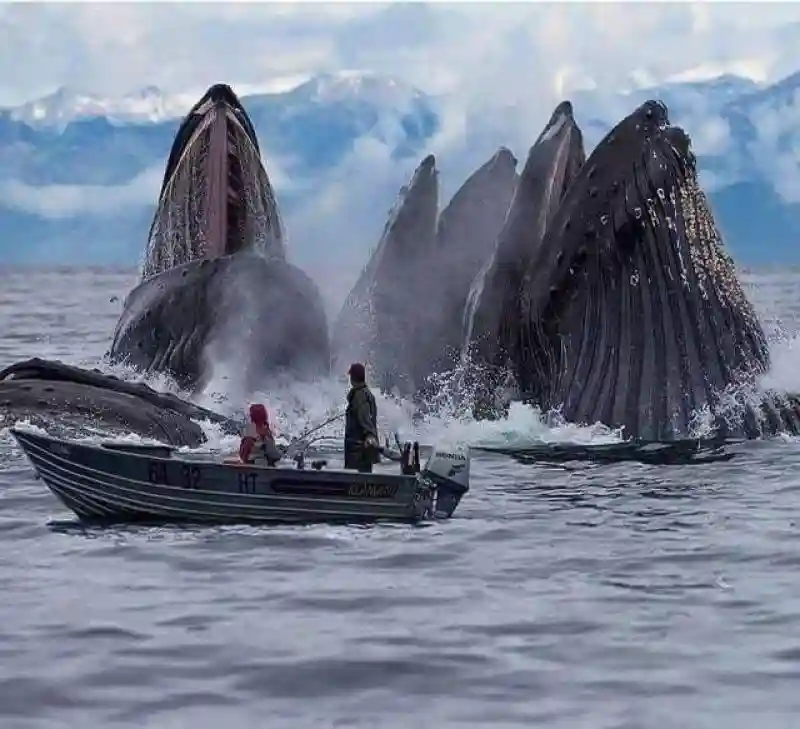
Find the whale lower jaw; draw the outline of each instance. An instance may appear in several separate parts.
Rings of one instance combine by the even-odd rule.
[[[169,270],[144,282],[131,292],[117,327],[109,354],[112,362],[123,361],[143,372],[168,372],[184,389],[199,390],[206,383],[215,364],[224,359],[233,378],[244,387],[263,387],[273,375],[290,370],[303,380],[330,373],[330,345],[327,321],[320,293],[311,279],[296,267],[279,260],[268,260],[247,250],[233,255],[211,260],[196,261]]]

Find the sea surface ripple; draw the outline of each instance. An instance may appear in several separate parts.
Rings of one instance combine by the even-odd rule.
[[[547,729],[797,729],[800,713],[800,448],[793,438],[741,446],[730,462],[703,465],[521,466],[504,457],[476,457],[472,487],[452,522],[423,527],[175,528],[61,529],[49,522],[70,516],[34,475],[7,433],[0,438],[0,727],[4,729],[125,728],[166,729],[361,727],[367,728],[536,727]],[[75,362],[99,359],[108,344],[124,295],[135,278],[133,271],[0,271],[0,366],[35,354]],[[800,303],[800,275],[790,272],[748,277],[765,319],[789,326]]]

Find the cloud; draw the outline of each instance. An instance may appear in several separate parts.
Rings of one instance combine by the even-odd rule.
[[[70,218],[78,215],[115,216],[122,210],[135,206],[151,205],[157,199],[164,171],[162,164],[145,170],[128,183],[121,185],[70,185],[62,184],[33,186],[14,180],[0,180],[0,198],[5,206],[53,220]]]
[[[336,311],[361,272],[369,252],[378,242],[390,208],[399,190],[398,177],[402,175],[402,184],[409,178],[414,166],[414,162],[406,163],[400,171],[391,159],[391,147],[377,140],[366,137],[355,144],[353,150],[341,164],[318,182],[317,190],[285,218],[292,260],[309,274],[319,285],[329,314]]]
[[[176,4],[8,4],[0,7],[0,58],[14,73],[4,75],[0,94],[17,102],[47,88],[71,84],[109,94],[151,83],[177,91],[223,79],[251,85],[273,77],[357,67],[392,74],[433,91],[458,91],[474,100],[510,99],[529,109],[564,93],[573,85],[622,87],[636,79],[654,82],[702,68],[746,70],[772,79],[794,64],[793,48],[799,32],[790,28],[800,20],[800,6],[760,4],[757,15],[744,6],[720,4],[525,4],[207,3]]]
[[[585,90],[607,91],[608,106],[595,111],[606,124],[614,123],[639,102],[612,94],[670,81],[701,79],[729,72],[769,83],[795,70],[797,43],[800,39],[800,5],[788,4],[751,6],[730,4],[422,3],[186,3],[0,4],[0,61],[13,72],[0,77],[0,104],[19,104],[64,85],[114,97],[149,84],[171,93],[197,97],[209,84],[225,80],[241,91],[280,86],[324,71],[365,70],[391,75],[438,96],[443,107],[442,128],[427,150],[438,155],[442,205],[468,175],[504,143],[522,160],[557,102]],[[369,137],[359,140],[342,165],[312,182],[291,176],[292,162],[279,150],[263,150],[280,199],[305,190],[306,199],[286,219],[294,256],[319,281],[332,301],[357,277],[368,249],[377,242],[393,199],[419,160],[399,164],[389,156],[394,129],[381,129],[382,141]],[[161,164],[121,187],[30,187],[14,182],[0,182],[4,203],[54,220],[81,213],[107,217],[127,205],[154,203],[164,168]],[[763,110],[755,141],[748,151],[788,200],[800,200],[799,152],[778,142],[794,119],[777,110]],[[673,120],[686,126],[700,155],[719,157],[730,155],[731,129],[710,100],[697,93]],[[575,110],[589,146],[598,141],[600,132],[578,103]],[[731,171],[701,169],[701,178],[713,187],[727,183]]]
[[[115,96],[152,83],[172,93],[198,93],[213,82],[226,81],[252,88],[329,71],[358,69],[390,74],[435,94],[446,94],[451,113],[482,111],[488,115],[501,108],[510,144],[527,143],[558,101],[580,89],[626,90],[674,79],[700,78],[723,72],[743,73],[759,80],[774,80],[794,69],[796,44],[800,37],[800,5],[760,5],[756,15],[743,5],[630,3],[618,4],[536,3],[401,4],[345,3],[185,3],[25,4],[0,4],[0,63],[15,71],[0,78],[0,103],[19,103],[63,85]]]
[[[702,121],[692,128],[692,140],[695,151],[700,154],[715,155],[721,155],[727,150],[731,142],[731,131],[728,122],[720,117],[713,116]]]
[[[219,80],[255,84],[269,77],[292,75],[337,64],[333,51],[335,31],[356,14],[362,18],[382,6],[247,4],[184,4],[89,3],[85,4],[36,6],[0,5],[0,56],[7,64],[15,60],[13,79],[6,75],[0,87],[0,94],[18,101],[64,84],[108,94],[120,93],[149,83],[174,91],[201,89]]]
[[[756,79],[773,81],[795,69],[797,43],[800,39],[800,4],[759,4],[758,14],[745,5],[727,4],[428,3],[379,4],[367,3],[185,3],[0,4],[0,63],[15,71],[0,78],[0,103],[20,103],[64,85],[115,96],[152,83],[171,93],[199,93],[211,83],[227,80],[242,88],[274,87],[286,78],[298,79],[321,72],[357,69],[389,74],[447,99],[445,112],[458,120],[470,112],[503,124],[506,143],[523,152],[559,101],[581,89],[629,90],[674,79],[702,78],[722,72],[744,73]],[[697,98],[697,113],[702,114],[703,99]],[[611,119],[619,118],[627,110],[619,109]]]
[[[778,105],[760,104],[751,112],[755,136],[748,146],[750,155],[764,177],[771,182],[777,193],[788,203],[800,203],[800,140],[796,135],[800,118],[800,90],[795,90]]]

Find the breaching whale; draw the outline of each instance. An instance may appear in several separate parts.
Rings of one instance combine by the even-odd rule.
[[[109,355],[112,362],[123,361],[145,372],[169,372],[184,389],[203,389],[215,364],[223,361],[228,372],[246,388],[267,386],[272,376],[283,371],[300,378],[328,374],[330,367],[330,346],[326,315],[318,287],[303,271],[288,262],[282,226],[273,189],[261,159],[259,146],[251,121],[235,94],[228,85],[214,84],[187,114],[176,136],[168,159],[157,208],[151,227],[139,284],[129,293],[115,331]]]
[[[222,361],[243,388],[267,388],[273,376],[287,370],[295,378],[330,372],[330,347],[326,316],[319,291],[309,277],[287,261],[283,232],[272,187],[260,158],[260,149],[251,121],[231,88],[219,83],[208,89],[182,122],[169,155],[138,286],[127,296],[108,355],[111,362],[124,361],[144,372],[168,372],[184,388],[199,391],[212,375],[212,367]],[[237,428],[233,421],[174,397],[114,377],[57,362],[37,359],[11,365],[0,373],[0,413],[4,422],[32,415],[75,425],[87,423],[161,439],[176,445],[194,445],[206,439],[196,420],[216,421],[229,433]]]
[[[725,437],[756,437],[781,431],[800,432],[797,397],[758,391],[758,378],[769,369],[769,351],[762,326],[739,281],[697,177],[696,162],[687,133],[670,124],[665,104],[649,100],[624,119],[601,141],[572,182],[540,242],[524,262],[520,284],[513,290],[519,301],[519,319],[510,323],[514,375],[526,398],[545,409],[559,408],[566,421],[585,424],[600,422],[623,431],[624,437],[649,441],[672,441],[693,437],[702,421],[715,426],[717,435]]]
[[[434,156],[428,155],[416,169],[409,184],[403,187],[392,210],[379,243],[340,311],[334,326],[333,341],[338,361],[361,359],[368,364],[374,380],[381,389],[405,396],[417,394],[429,375],[453,367],[460,349],[462,317],[472,279],[490,253],[497,233],[503,222],[516,181],[516,160],[508,149],[502,148],[468,178],[438,216],[438,173]]]
[[[538,248],[567,191],[585,162],[585,154],[582,134],[575,120],[571,103],[565,100],[556,107],[543,131],[530,149],[501,230],[472,283],[463,317],[463,356],[469,360],[469,368],[480,385],[472,387],[476,399],[476,413],[491,412],[497,404],[494,400],[514,362],[518,361],[525,344],[519,337],[521,330],[519,326],[525,304],[523,282]]]

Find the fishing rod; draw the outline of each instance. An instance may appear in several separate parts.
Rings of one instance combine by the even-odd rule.
[[[404,448],[400,446],[399,435],[395,432],[394,436],[399,450],[394,454],[390,448],[388,435],[385,440],[385,447],[377,446],[377,452],[392,461],[400,463],[404,473],[419,473],[419,444],[407,442]],[[327,425],[345,416],[345,411],[333,416],[321,424],[307,431],[297,438],[293,439],[285,449],[283,454],[288,455],[293,444],[303,445],[302,449],[291,455],[298,463],[298,468],[304,468],[304,456],[306,451],[314,443],[322,439],[322,434],[308,440],[309,435],[320,430]],[[324,465],[325,461],[312,462],[312,468],[319,468],[319,464]],[[411,454],[413,446],[413,461]]]
[[[299,436],[292,438],[290,442],[286,447],[285,453],[289,453],[289,450],[294,446],[304,443],[309,436],[345,416],[345,411],[341,411],[323,422],[305,431]],[[317,438],[305,443],[304,451],[314,442],[321,438]]]
[[[341,411],[318,425],[306,431],[301,435],[292,439],[286,447],[284,452],[288,454],[293,445],[305,444],[301,452],[303,452],[309,448],[312,444],[320,440],[324,436],[318,436],[307,441],[308,436],[320,430],[326,426],[342,418],[346,415],[346,411]],[[394,438],[397,445],[397,450],[394,454],[390,448],[388,435],[385,440],[385,447],[378,447],[378,451],[390,460],[397,461],[401,461],[403,447],[400,442],[398,433],[394,432]]]

